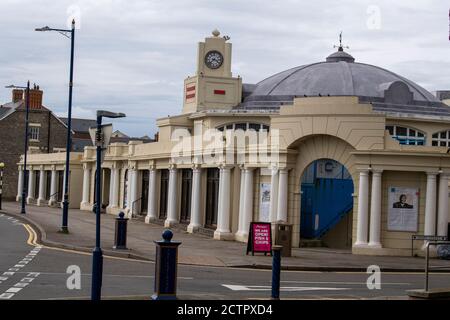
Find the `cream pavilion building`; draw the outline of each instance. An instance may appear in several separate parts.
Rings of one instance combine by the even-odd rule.
[[[308,241],[319,241],[328,247],[349,248],[356,254],[393,255],[410,255],[412,234],[447,236],[449,223],[450,125],[450,107],[414,82],[380,67],[358,62],[341,47],[323,61],[304,65],[280,72],[256,84],[243,84],[241,77],[232,75],[231,44],[215,30],[212,35],[198,45],[197,73],[184,81],[184,101],[181,114],[157,120],[159,141],[151,143],[132,142],[128,144],[114,143],[108,147],[102,167],[102,204],[107,213],[116,214],[124,210],[129,217],[142,217],[143,222],[185,227],[189,233],[201,232],[219,240],[247,241],[250,221],[283,222],[292,225],[292,244],[297,247]],[[30,182],[28,198],[40,205],[54,204],[58,200],[52,197],[62,182],[59,173],[64,167],[63,153],[29,156],[30,177],[40,175],[39,186]],[[91,211],[94,203],[95,163],[95,147],[86,147],[83,153],[72,153],[69,206]],[[419,252],[424,244],[417,241],[414,248]],[[17,187],[19,196],[23,178]],[[18,165],[23,177],[22,163]]]

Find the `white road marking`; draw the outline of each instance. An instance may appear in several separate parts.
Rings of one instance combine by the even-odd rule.
[[[29,285],[35,278],[39,276],[40,272],[28,272],[27,277],[22,279],[21,281],[17,283],[12,287],[8,289],[2,294],[0,294],[0,299],[10,299],[16,294]],[[0,283],[3,281],[8,280],[9,277],[14,275],[16,272],[19,273],[20,269],[26,266],[36,255],[41,250],[41,246],[36,247],[28,253],[26,257],[21,260],[18,264],[14,265],[14,267],[8,269],[8,271],[3,273],[1,278],[2,280]],[[28,261],[24,261],[25,258]]]
[[[324,281],[304,281],[286,280],[283,281],[283,280],[279,282],[286,283],[290,283],[309,284],[335,284],[350,285],[354,284],[355,285],[362,285],[366,286],[366,282],[336,282],[328,281],[330,282]],[[401,285],[399,286],[406,285],[411,285],[411,283],[397,283],[383,282],[383,285]]]
[[[334,291],[349,290],[352,288],[338,288],[318,287],[280,287],[280,291],[292,292],[295,291]],[[269,291],[271,290],[271,286],[252,286],[236,285],[232,285],[222,284],[222,286],[234,291]]]

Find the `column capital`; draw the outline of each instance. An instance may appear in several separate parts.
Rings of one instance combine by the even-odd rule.
[[[221,164],[217,167],[221,170],[229,170],[227,171],[231,170],[232,167],[233,169],[233,165],[229,165],[222,163],[224,164]],[[245,167],[244,168],[245,170]]]
[[[380,176],[382,174],[383,170],[384,169],[372,169],[372,174],[375,175]]]
[[[200,164],[196,163],[194,163],[191,168],[192,168],[193,172],[196,172],[201,171],[202,168]]]
[[[172,163],[170,163],[168,169],[171,171],[173,171],[177,169],[177,168],[176,164]]]
[[[56,171],[56,166],[55,165],[51,165],[51,169],[52,171]]]
[[[450,177],[450,173],[448,172],[441,172],[440,171],[439,176],[445,178],[449,178]]]
[[[436,179],[436,178],[439,173],[438,171],[426,171],[427,177],[427,178]]]
[[[369,169],[360,169],[358,170],[360,175],[361,176],[368,176],[369,172]]]

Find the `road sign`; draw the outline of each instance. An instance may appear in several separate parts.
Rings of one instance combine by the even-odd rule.
[[[101,135],[100,140],[101,138],[101,145],[102,149],[105,149],[109,144],[112,133],[113,127],[112,129],[112,124],[105,124],[101,126]],[[89,132],[93,145],[96,146],[97,144],[97,137],[96,135],[97,131],[97,127],[91,127],[89,128]]]

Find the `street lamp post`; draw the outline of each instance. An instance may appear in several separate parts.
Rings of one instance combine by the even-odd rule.
[[[70,160],[70,154],[72,142],[71,135],[71,125],[72,103],[73,75],[74,53],[75,31],[75,20],[72,20],[72,24],[71,29],[56,29],[47,27],[39,28],[35,29],[35,31],[54,31],[58,32],[71,39],[71,55],[70,59],[69,94],[68,110],[67,129],[66,156],[65,172],[64,189],[63,203],[62,224],[60,232],[65,233],[69,233],[68,226],[68,222],[69,192],[68,188],[69,184]]]
[[[21,214],[26,214],[26,208],[25,210],[26,202],[26,197],[27,189],[26,182],[28,182],[27,177],[28,177],[27,172],[27,152],[28,148],[29,126],[29,102],[30,84],[29,80],[26,87],[16,86],[14,85],[6,86],[6,88],[21,89],[25,89],[26,112],[25,115],[25,132],[24,155],[24,161],[23,172],[24,170],[23,179],[23,183],[21,201]]]
[[[111,118],[118,118],[125,117],[125,114],[121,113],[115,113],[107,111],[99,110],[97,112],[97,123],[95,135],[96,155],[96,186],[95,184],[96,192],[95,206],[96,212],[96,236],[95,247],[93,251],[91,295],[91,300],[100,300],[101,298],[102,275],[103,263],[103,257],[100,242],[100,236],[101,198],[101,173],[102,149],[106,149],[107,145],[107,140],[104,134],[102,124],[102,117]]]

